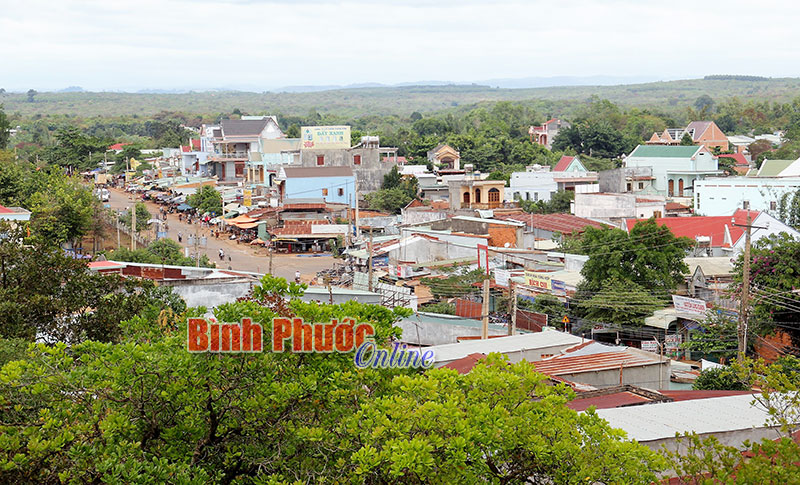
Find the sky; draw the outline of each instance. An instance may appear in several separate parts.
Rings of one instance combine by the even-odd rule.
[[[43,91],[79,86],[87,90],[196,89],[230,88],[263,91],[286,86],[373,83],[392,84],[425,81],[473,82],[493,79],[566,76],[584,77],[601,75],[656,80],[695,78],[710,74],[745,74],[778,77],[800,77],[800,2],[715,0],[655,2],[632,0],[423,1],[419,0],[324,1],[320,0],[0,0],[0,87],[16,91],[32,88]]]

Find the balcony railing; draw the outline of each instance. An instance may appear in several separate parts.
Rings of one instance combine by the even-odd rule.
[[[232,159],[249,160],[249,151],[237,151],[235,152],[230,152],[226,153],[218,152],[213,152],[209,154],[209,159]]]

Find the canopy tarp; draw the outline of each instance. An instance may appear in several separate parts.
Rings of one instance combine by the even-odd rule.
[[[245,214],[243,214],[233,218],[226,221],[229,223],[234,224],[249,223],[253,222],[257,220]]]
[[[179,211],[187,211],[192,209],[192,206],[188,204],[184,203],[179,205],[178,205],[176,209]]]
[[[255,222],[254,222],[232,223],[232,225],[241,229],[251,229],[256,227],[261,223],[257,221]]]

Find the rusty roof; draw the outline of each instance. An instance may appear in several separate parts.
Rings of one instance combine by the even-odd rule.
[[[660,364],[659,360],[640,353],[635,353],[628,350],[620,352],[608,352],[589,355],[571,356],[558,356],[545,360],[533,363],[537,371],[544,374],[557,376],[599,371],[656,364]]]
[[[569,214],[532,214],[525,213],[521,214],[499,214],[495,215],[495,219],[507,220],[511,220],[525,223],[526,227],[540,229],[553,232],[558,232],[564,234],[579,233],[585,231],[586,227],[602,228],[607,226],[601,223]]]
[[[448,368],[456,370],[460,374],[468,374],[480,360],[486,359],[486,355],[482,353],[473,353],[461,358],[453,361],[446,364],[442,367]]]

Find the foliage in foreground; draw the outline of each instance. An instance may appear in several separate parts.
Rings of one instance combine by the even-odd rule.
[[[530,477],[549,483],[649,483],[664,463],[657,454],[624,438],[593,413],[578,414],[564,406],[573,392],[564,386],[552,386],[526,362],[512,365],[493,355],[464,377],[446,368],[419,374],[406,370],[354,370],[351,354],[262,353],[225,355],[187,353],[184,319],[194,311],[178,316],[163,312],[160,317],[137,317],[126,323],[123,343],[85,342],[72,347],[31,345],[25,359],[8,363],[0,372],[0,482],[245,483],[331,482],[342,483],[526,483]],[[246,315],[265,326],[264,343],[270,342],[269,319],[276,314],[301,316],[316,323],[349,316],[374,324],[379,345],[385,345],[397,330],[391,324],[406,312],[352,302],[332,306],[282,298],[303,289],[277,285],[270,278],[263,283],[276,292],[255,292],[251,298],[220,307],[214,314],[222,321],[234,321]]]

